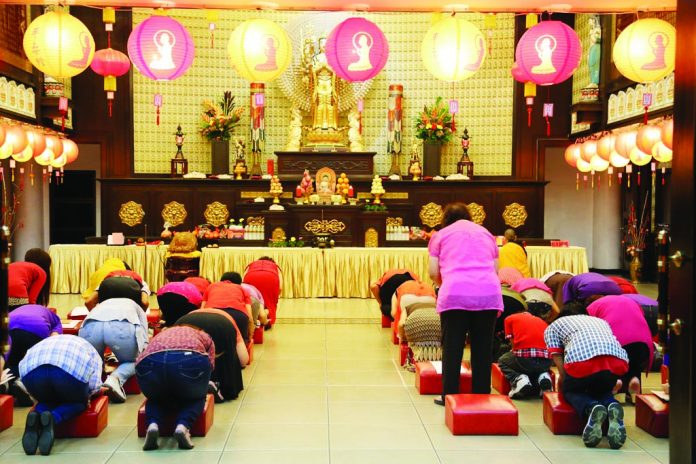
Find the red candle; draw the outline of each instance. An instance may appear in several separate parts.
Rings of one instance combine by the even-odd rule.
[[[300,197],[301,197],[303,193],[300,185],[299,184],[296,188],[295,192],[295,196],[299,198]]]
[[[267,174],[272,175],[274,175],[274,162],[272,159],[268,159],[267,162]]]
[[[348,195],[351,199],[354,195],[354,189],[352,185],[350,185],[348,191]]]

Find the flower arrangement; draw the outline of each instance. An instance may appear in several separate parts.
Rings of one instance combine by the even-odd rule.
[[[225,91],[222,99],[217,105],[211,101],[203,101],[203,107],[202,120],[199,132],[204,137],[210,141],[227,141],[231,139],[231,132],[240,122],[240,118],[244,111],[244,107],[239,107],[235,108],[234,96],[232,96],[231,91]]]
[[[416,137],[423,140],[441,142],[445,143],[450,141],[454,132],[452,117],[449,107],[442,97],[437,97],[435,104],[430,107],[424,106],[423,111],[419,114],[415,120]]]
[[[269,241],[268,244],[269,247],[304,247],[304,242],[302,236],[297,239],[295,237],[291,237],[291,238],[287,240],[275,241]]]
[[[639,222],[636,212],[635,206],[631,204],[627,221],[624,231],[624,236],[622,242],[625,247],[625,251],[629,256],[633,257],[644,250],[646,245],[646,236],[649,230],[648,222],[649,218],[646,217],[647,195],[645,204]]]

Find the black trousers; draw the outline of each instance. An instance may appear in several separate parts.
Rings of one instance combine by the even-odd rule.
[[[7,366],[12,374],[14,374],[17,379],[19,376],[18,366],[20,362],[25,356],[28,350],[42,340],[42,338],[31,332],[20,329],[14,329],[9,331],[11,342],[11,347],[7,359]]]
[[[443,396],[459,393],[459,381],[461,364],[466,341],[468,334],[471,344],[472,393],[490,394],[491,380],[492,346],[495,323],[498,316],[498,310],[469,311],[465,310],[448,310],[440,313],[442,332],[443,369]]]
[[[645,343],[639,342],[635,342],[623,346],[623,348],[627,353],[629,360],[629,364],[628,371],[622,378],[623,385],[627,388],[631,378],[636,377],[641,381],[641,373],[647,370],[649,359],[649,348]]]

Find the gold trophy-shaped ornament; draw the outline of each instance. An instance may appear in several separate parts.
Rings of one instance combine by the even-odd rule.
[[[270,185],[270,193],[273,198],[273,203],[276,204],[280,203],[279,198],[283,192],[282,185],[277,175],[275,175],[271,178]]]
[[[245,145],[245,141],[243,137],[240,137],[235,140],[235,147],[236,153],[235,166],[233,170],[236,180],[241,180],[243,175],[247,174],[247,168],[245,159],[244,155]]]
[[[383,187],[381,178],[377,175],[375,175],[372,181],[371,190],[371,194],[373,194],[375,198],[374,199],[373,204],[381,204],[381,196],[386,193]]]

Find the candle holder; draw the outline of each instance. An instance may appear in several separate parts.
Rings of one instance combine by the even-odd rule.
[[[457,165],[457,173],[464,175],[470,179],[473,178],[474,168],[474,164],[468,156],[468,152],[470,144],[468,131],[465,127],[461,140],[461,144],[463,152],[460,160]]]
[[[171,177],[183,176],[188,173],[188,161],[184,157],[182,150],[182,146],[184,141],[184,137],[185,135],[182,131],[181,125],[179,124],[175,133],[175,143],[177,147],[177,151],[174,158],[171,159]]]

